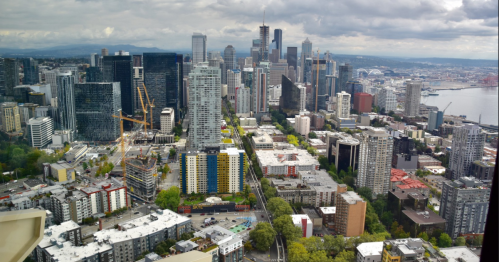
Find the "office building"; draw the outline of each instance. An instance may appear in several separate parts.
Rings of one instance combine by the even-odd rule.
[[[142,55],[134,55],[132,56],[133,62],[133,67],[140,67],[144,66],[142,64]]]
[[[58,71],[56,76],[57,86],[57,102],[58,114],[55,120],[56,122],[55,129],[68,129],[76,132],[76,125],[75,102],[74,89],[75,79],[71,72],[72,71]]]
[[[406,238],[408,239],[385,240],[383,243],[382,257],[381,261],[424,261],[426,248],[423,246],[423,240],[419,238]]]
[[[362,93],[364,88],[363,89],[363,85],[358,81],[348,81],[346,85],[347,85],[346,90],[347,88],[347,93],[351,94],[351,104],[355,103],[354,102],[354,97],[356,93]]]
[[[180,186],[181,192],[185,194],[198,193],[233,193],[242,192],[246,174],[246,168],[248,165],[245,151],[234,148],[229,148],[221,151],[219,147],[207,147],[201,151],[184,151],[179,154],[180,176]]]
[[[3,58],[3,68],[4,89],[5,90],[1,93],[7,96],[13,96],[14,94],[14,87],[15,87],[20,84],[19,83],[19,66],[17,60],[12,58]],[[2,58],[0,58],[1,61],[2,59]],[[0,92],[2,91],[1,89]]]
[[[98,67],[99,65],[99,58],[100,58],[98,54],[96,53],[91,53],[90,56],[90,67]]]
[[[236,88],[239,88],[241,85],[241,70],[237,69],[228,69],[227,72],[227,93],[228,91],[227,99],[232,102],[235,100],[236,92]]]
[[[355,93],[354,96],[354,102],[353,109],[357,111],[359,115],[360,114],[364,113],[368,113],[372,111],[372,103],[373,99],[372,95],[365,93]]]
[[[245,60],[247,60],[243,57],[238,57],[237,60],[237,69],[240,69],[242,71],[245,66],[246,62]]]
[[[312,43],[308,38],[302,42],[301,57],[301,63],[300,68],[301,66],[302,71],[300,75],[300,82],[307,83],[303,80],[305,80],[304,73],[307,70],[304,70],[305,66],[305,62],[306,62],[308,58],[313,58]],[[309,79],[307,82],[311,82]]]
[[[311,73],[312,93],[313,108],[310,108],[309,111],[319,112],[321,110],[326,110],[326,102],[328,99],[328,92],[326,89],[326,60],[320,59],[318,60],[316,59],[313,61]],[[317,82],[317,76],[319,77]],[[317,70],[319,72],[317,75]]]
[[[169,107],[174,109],[175,117],[175,122],[180,121],[180,90],[182,83],[181,75],[179,75],[179,67],[177,63],[178,59],[177,54],[173,53],[143,53],[144,75],[144,83],[148,91],[149,97],[155,99],[155,108],[153,108],[153,128],[160,129],[160,115],[163,108]]]
[[[313,82],[312,81],[312,73],[313,61],[312,57],[308,57],[310,58],[306,58],[301,67],[300,66],[301,70],[302,79],[299,81],[305,84]]]
[[[5,102],[1,104],[0,105],[2,130],[5,132],[20,132],[21,130],[21,120],[19,110],[19,108],[16,102]]]
[[[227,70],[231,70],[236,69],[237,65],[236,58],[236,50],[232,45],[228,45],[224,50],[224,57],[223,57],[225,65]]]
[[[339,75],[338,79],[339,83],[338,82],[339,88],[336,92],[340,92],[344,91],[348,93],[347,84],[348,81],[352,81],[353,80],[352,73],[353,69],[351,65],[347,64],[345,64],[339,66]]]
[[[90,213],[94,214],[112,212],[119,209],[129,206],[127,194],[127,190],[123,183],[114,178],[110,178],[112,179],[99,182],[93,183],[88,186],[81,189],[81,193],[82,192],[87,195],[89,203],[90,209]]]
[[[192,38],[192,65],[196,65],[200,62],[206,62],[207,60],[207,36],[200,33],[193,33]]]
[[[485,183],[491,183],[494,176],[494,172],[495,164],[494,162],[487,162],[479,160],[477,160],[473,162],[471,169],[471,176],[472,176],[484,182]]]
[[[282,54],[282,30],[280,29],[275,29],[274,32],[274,38],[273,42],[275,42],[276,48],[278,50],[279,56],[278,54],[278,59],[281,59],[283,57]]]
[[[270,80],[269,85],[274,85],[272,86],[281,85],[282,83],[282,76],[288,76],[288,64],[286,63],[272,63],[272,64],[269,71],[270,75]]]
[[[428,130],[431,131],[438,130],[439,128],[443,123],[443,119],[444,113],[441,111],[433,111],[433,110],[429,112],[428,123]]]
[[[135,196],[146,201],[150,201],[155,199],[156,193],[156,178],[157,174],[156,167],[157,159],[147,156],[138,155],[134,158],[129,158],[125,159],[125,163],[127,176],[127,187],[130,194]]]
[[[268,85],[270,77],[269,72],[267,65],[262,62],[261,61],[260,65],[254,68],[252,85],[253,85],[252,95],[253,99],[253,103],[254,105],[252,110],[257,119],[260,120],[261,116],[268,112],[268,99],[269,87]]]
[[[368,128],[355,138],[358,138],[360,143],[359,158],[359,165],[357,181],[357,187],[369,187],[373,193],[373,197],[375,197],[379,194],[387,194],[389,187],[391,172],[391,166],[393,150],[393,137],[386,133],[384,129],[378,128]]]
[[[405,103],[405,108],[404,115],[408,117],[414,117],[419,115],[419,109],[420,105],[421,97],[422,82],[416,81],[409,81],[411,82],[407,82],[406,92]]]
[[[442,188],[441,203],[439,215],[447,221],[445,232],[453,239],[463,234],[483,234],[485,229],[485,225],[489,209],[489,205],[491,189],[483,185],[482,181],[476,179],[472,177],[461,177],[456,180],[444,183]]]
[[[53,120],[49,117],[38,117],[36,118],[32,118],[28,121],[27,126],[28,135],[29,139],[29,143],[31,147],[42,148],[51,143],[52,141],[52,135],[54,127]]]
[[[251,97],[250,88],[242,87],[238,87],[240,88],[236,88],[235,108],[234,106],[234,108],[237,116],[239,117],[243,116],[244,117],[249,117],[250,115],[250,99]]]
[[[336,201],[336,214],[335,229],[338,235],[342,235],[346,237],[353,237],[362,235],[364,232],[365,219],[367,203],[356,193],[352,191],[347,191],[347,186],[343,184],[338,185]]]
[[[280,100],[279,104],[280,106],[279,110],[289,116],[297,115],[302,109],[302,103],[301,99],[305,92],[305,87],[298,85],[294,84],[287,76],[283,75],[281,76],[282,82],[282,94],[279,98]]]
[[[263,24],[263,25],[259,27],[260,34],[260,38],[259,39],[261,40],[260,49],[260,57],[261,57],[260,61],[268,61],[269,51],[269,41],[270,37],[269,26],[265,26],[265,24]]]
[[[101,82],[103,81],[103,77],[101,69],[98,67],[90,67],[85,69],[86,75],[86,82]]]
[[[337,105],[336,116],[338,119],[345,118],[349,118],[350,116],[350,105],[351,95],[348,93],[344,91],[341,92],[336,94],[337,98]]]
[[[133,89],[133,65],[132,56],[124,54],[126,55],[104,56],[103,59],[103,70],[102,68],[104,82],[120,82],[119,88],[120,87],[121,106],[124,116],[131,115],[135,114],[135,109],[133,101],[134,90]],[[124,125],[127,128],[131,128],[132,123],[125,120]]]
[[[33,85],[39,82],[39,72],[38,61],[33,59],[34,58],[25,58],[21,60],[23,61],[23,70],[24,74],[23,83],[25,85]]]
[[[122,105],[121,91],[119,82],[102,82],[100,83],[91,83],[75,84],[75,107],[77,132],[78,140],[89,141],[115,141],[120,135],[120,120],[112,115],[119,116]]]
[[[360,144],[359,140],[346,133],[341,133],[331,132],[326,135],[325,141],[326,145],[326,154],[328,158],[328,162],[334,164],[337,170],[338,175],[342,171],[348,172],[348,171],[351,166],[352,171],[356,171],[358,168],[359,154]]]
[[[160,120],[161,126],[160,133],[167,134],[171,134],[174,127],[175,127],[175,123],[174,118],[175,120],[174,109],[172,108],[163,108],[163,110],[161,112],[161,116]]]
[[[485,140],[486,135],[478,125],[470,124],[466,124],[466,125],[454,127],[453,131],[452,148],[449,159],[449,179],[453,179],[455,180],[461,177],[470,175],[472,163],[477,160],[482,160]]]
[[[101,56],[108,56],[109,54],[108,49],[106,48],[102,48],[101,51]]]
[[[389,87],[383,87],[376,96],[378,97],[378,105],[381,109],[385,108],[385,112],[395,111],[397,107],[397,103],[396,96],[393,89]]]
[[[221,95],[220,68],[209,67],[207,63],[203,63],[196,66],[189,76],[189,114],[190,120],[197,125],[192,125],[189,134],[190,147],[197,149],[202,149],[208,145],[213,146],[219,144],[221,137],[220,133],[221,121]]]
[[[441,248],[439,250],[445,257],[449,262],[458,262],[462,261],[471,262],[478,262],[481,260],[479,255],[476,254],[473,248],[470,248],[466,246],[453,246],[455,247]]]
[[[310,171],[319,169],[319,162],[305,150],[295,149],[286,149],[284,150],[256,150],[255,152],[258,164],[260,167],[265,177],[269,176],[271,174],[276,175],[293,176],[297,176],[299,171]]]
[[[298,67],[297,60],[298,62],[297,55],[297,47],[287,47],[286,59],[289,67],[293,67],[294,70],[298,69],[296,68]],[[296,70],[295,72],[296,75]],[[293,82],[295,82],[294,80]]]
[[[294,127],[296,131],[297,132],[303,136],[307,137],[308,139],[308,135],[310,132],[311,120],[309,116],[307,115],[296,115],[295,118],[295,125]]]
[[[356,247],[357,253],[357,259],[356,261],[362,262],[366,261],[373,262],[381,262],[382,260],[383,243],[384,242],[381,241],[377,242],[372,242],[362,243]]]
[[[142,109],[142,104],[141,104],[139,92],[141,93],[143,99],[147,98],[146,97],[143,87],[142,89],[144,82],[144,71],[143,67],[134,67],[133,70],[133,83],[132,88],[134,93],[133,97],[134,101],[134,108],[138,109]],[[138,90],[137,87],[141,87]],[[147,102],[144,100],[144,104],[145,103]]]
[[[49,70],[44,70],[43,73],[45,77],[45,83],[51,86],[51,93],[53,98],[55,99],[57,96],[58,92],[57,83],[57,75],[59,70],[55,70],[47,71]],[[55,106],[56,102],[55,100],[54,103],[55,104],[51,103],[52,106]]]

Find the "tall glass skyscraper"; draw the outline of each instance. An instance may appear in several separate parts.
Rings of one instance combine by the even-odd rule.
[[[102,82],[100,83],[89,83],[75,84],[75,105],[77,132],[77,139],[87,141],[115,141],[120,135],[120,123],[118,118],[111,117],[114,115],[119,115],[119,111],[122,107],[121,102],[121,90],[119,82],[114,82],[106,83]]]
[[[237,64],[236,59],[236,49],[231,45],[229,45],[225,48],[224,53],[224,57],[223,57],[225,65],[226,65],[226,70],[231,70],[236,69]]]
[[[175,115],[175,122],[180,121],[179,104],[179,89],[181,85],[179,82],[181,79],[179,72],[177,60],[178,58],[176,53],[143,53],[144,75],[144,83],[146,86],[148,91],[149,97],[155,99],[155,108],[153,108],[153,127],[159,129],[160,127],[160,120],[161,110],[166,107],[170,107],[174,109]]]
[[[263,23],[263,26],[260,26],[260,38],[261,42],[260,51],[261,61],[268,61],[269,49],[269,26],[265,26]]]
[[[282,30],[280,29],[275,29],[274,32],[274,42],[276,43],[276,47],[279,51],[279,59],[281,59],[283,58],[282,53]]]
[[[339,68],[339,77],[338,82],[339,80],[339,87],[340,89],[336,91],[339,92],[343,91],[348,92],[347,87],[347,82],[353,80],[352,75],[352,73],[353,69],[351,65],[347,64],[343,65],[340,65]]]
[[[207,56],[207,36],[200,33],[193,33],[192,40],[192,62],[193,66],[195,66],[200,62],[206,62]]]
[[[312,43],[307,37],[306,40],[302,42],[301,64],[300,62],[300,64],[302,71],[300,75],[300,81],[305,83],[304,80],[304,71],[305,63],[307,58],[311,58],[313,57],[312,48]]]
[[[75,100],[74,91],[75,78],[71,71],[64,71],[62,72],[57,72],[56,78],[57,84],[57,119],[55,119],[56,125],[56,129],[77,131],[76,130]]]
[[[9,96],[13,96],[14,94],[14,87],[18,85],[19,85],[19,69],[18,64],[16,59],[10,58],[4,58],[3,61],[4,81],[5,95]]]
[[[295,71],[296,73],[297,67],[297,47],[287,47],[287,62],[290,69],[292,66]]]
[[[133,101],[133,94],[135,93],[133,89],[133,63],[132,56],[128,55],[117,55],[113,56],[103,56],[103,82],[119,82],[121,90],[121,103],[124,116],[125,115],[133,115],[135,111],[135,107]],[[124,122],[125,126],[129,128],[131,127],[131,122]]]
[[[326,103],[328,96],[328,91],[326,87],[326,61],[322,59],[318,60],[317,59],[313,61],[311,74],[313,95],[313,107],[308,110],[317,112],[322,109],[326,111]],[[318,86],[317,83],[317,70],[319,70],[318,79]],[[319,62],[317,66],[317,61]]]
[[[38,62],[32,58],[26,58],[22,60],[23,62],[24,75],[23,84],[26,85],[33,85],[38,83],[39,81],[39,73]]]

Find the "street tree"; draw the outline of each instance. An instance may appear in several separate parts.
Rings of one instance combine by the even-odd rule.
[[[270,187],[270,183],[268,179],[266,178],[261,178],[260,182],[262,189],[263,193],[264,192]]]
[[[270,187],[264,192],[265,197],[268,199],[270,199],[276,196],[277,190],[276,188]]]
[[[278,233],[281,233],[289,244],[291,241],[295,241],[301,237],[303,233],[302,232],[301,228],[298,227],[294,225],[291,216],[287,215],[283,215],[273,220],[273,223],[274,227]]]
[[[440,236],[438,243],[438,245],[440,248],[451,247],[452,245],[452,240],[448,234],[444,233],[443,232]]]
[[[177,186],[173,186],[166,190],[162,190],[158,195],[156,199],[155,204],[156,204],[163,209],[168,209],[172,211],[177,212],[178,206],[180,203],[180,190]]]
[[[457,237],[454,244],[456,245],[454,246],[464,246],[466,245],[466,241],[464,237]]]
[[[313,236],[311,237],[305,238],[301,238],[299,241],[306,249],[309,253],[312,253],[324,249],[324,244],[321,239],[321,238]]]
[[[274,218],[275,219],[283,215],[290,215],[294,212],[293,211],[290,205],[283,199],[278,197],[275,197],[270,199],[267,203],[267,208],[272,214]]]
[[[253,205],[257,203],[257,199],[255,194],[254,193],[250,193],[248,197],[248,199],[251,205]]]
[[[308,261],[309,259],[309,254],[304,246],[300,243],[296,242],[292,242],[288,247],[288,261],[291,262],[299,262]]]
[[[361,196],[362,196],[367,199],[367,200],[371,202],[372,200],[372,190],[370,188],[366,187],[362,187],[357,189],[357,193]]]
[[[261,251],[266,251],[270,249],[270,247],[274,241],[275,237],[277,233],[276,232],[270,224],[266,222],[262,222],[264,223],[258,223],[256,227],[250,232],[250,239],[254,241],[256,244],[256,248]]]

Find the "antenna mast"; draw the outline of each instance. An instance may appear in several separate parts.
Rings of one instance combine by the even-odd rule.
[[[263,18],[263,27],[264,25],[265,13],[265,9],[264,11]]]

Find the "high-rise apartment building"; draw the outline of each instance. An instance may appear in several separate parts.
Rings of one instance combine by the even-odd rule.
[[[333,163],[337,169],[337,173],[340,173],[343,169],[343,171],[347,172],[351,166],[353,172],[358,169],[359,153],[360,144],[359,140],[346,133],[334,133],[328,133],[326,136],[326,153],[329,163]]]
[[[295,118],[295,128],[296,132],[297,132],[303,136],[308,137],[308,135],[310,132],[311,120],[309,116],[307,115],[302,115],[296,115]]]
[[[265,62],[261,62],[260,65],[254,68],[252,85],[253,84],[252,96],[253,98],[253,111],[255,115],[258,120],[260,119],[262,115],[268,112],[268,106],[269,80],[270,78],[268,64],[265,64]]]
[[[129,194],[137,196],[142,199],[149,201],[154,200],[156,195],[156,167],[157,159],[149,156],[138,155],[134,158],[129,158],[125,159],[125,165],[127,176],[127,187],[129,191]]]
[[[362,235],[364,233],[365,219],[367,204],[358,194],[352,191],[347,191],[347,186],[344,184],[340,184],[337,189],[336,204],[336,211],[335,228],[337,233],[346,237],[353,237]]]
[[[243,86],[236,88],[235,106],[234,108],[237,116],[242,116],[249,117],[250,115],[250,99],[251,95],[250,93],[250,89]]]
[[[385,108],[385,112],[395,111],[397,107],[397,103],[396,96],[394,92],[393,88],[388,87],[384,87],[375,95],[379,98],[377,98],[377,103],[380,108],[381,109]]]
[[[108,56],[109,54],[108,49],[106,48],[102,48],[101,51],[101,56]]]
[[[98,54],[96,53],[91,53],[90,56],[90,67],[98,67],[99,62],[99,58],[100,58]]]
[[[462,177],[456,180],[443,183],[442,187],[441,204],[439,215],[446,220],[446,232],[450,237],[454,239],[462,234],[479,234],[484,233],[485,225],[488,213],[491,189],[483,185],[482,181],[471,177]]]
[[[409,81],[411,82],[407,82],[406,92],[405,103],[405,108],[404,115],[407,117],[414,117],[419,115],[419,112],[421,97],[422,82],[416,81]]]
[[[279,55],[278,59],[281,59],[283,57],[282,54],[282,30],[280,29],[275,29],[274,32],[274,41],[276,44],[276,48],[278,51]]]
[[[353,80],[352,74],[353,70],[352,66],[348,64],[344,64],[339,66],[339,75],[338,79],[339,83],[339,90],[336,91],[339,92],[343,91],[348,92],[347,86],[347,82]]]
[[[269,41],[270,37],[269,26],[265,26],[264,24],[258,28],[260,28],[260,38],[261,42],[260,51],[261,60],[259,61],[268,61],[269,51]]]
[[[235,100],[236,92],[236,88],[237,88],[241,86],[241,70],[237,69],[228,69],[227,72],[227,94],[228,92],[227,99],[232,102]]]
[[[17,60],[12,58],[4,58],[3,61],[3,65],[4,87],[4,94],[7,96],[13,96],[14,94],[14,89],[18,84],[19,86],[19,66]]]
[[[301,66],[302,72],[301,72],[299,81],[305,83],[304,80],[304,75],[305,69],[304,71],[305,66],[305,62],[307,59],[308,58],[313,58],[312,43],[308,38],[302,42],[301,59]]]
[[[0,104],[2,130],[5,132],[17,132],[21,131],[21,122],[19,110],[18,106],[16,102],[7,102]]]
[[[438,130],[438,129],[443,123],[443,119],[444,113],[441,111],[433,111],[433,110],[429,112],[428,125],[428,130],[431,131]]]
[[[370,112],[372,111],[372,103],[373,99],[372,95],[365,93],[355,93],[354,98],[353,109],[357,111],[360,114]]]
[[[282,94],[280,97],[279,106],[279,110],[284,113],[288,116],[298,115],[301,110],[301,101],[302,91],[305,92],[305,87],[301,86],[298,86],[292,82],[286,75],[282,75]]]
[[[196,124],[191,126],[189,133],[189,137],[190,147],[197,149],[202,149],[207,146],[213,146],[218,145],[221,141],[221,96],[220,69],[215,67],[209,67],[207,63],[200,63],[189,75],[189,113],[190,121]]]
[[[135,109],[133,96],[135,92],[134,93],[133,86],[133,65],[132,56],[128,55],[117,55],[113,56],[103,56],[103,82],[119,82],[121,91],[120,95],[121,99],[121,106],[123,111],[123,115],[132,115],[135,113]],[[124,126],[131,129],[131,122],[125,121]]]
[[[29,142],[30,146],[38,148],[42,148],[52,142],[52,137],[54,126],[53,120],[49,117],[38,117],[36,118],[32,118],[28,120],[27,127]]]
[[[471,176],[471,168],[474,161],[478,160],[482,160],[484,146],[486,135],[478,125],[472,124],[468,124],[461,126],[457,126],[453,128],[452,148],[449,159],[449,178],[454,180],[464,176]]]
[[[349,118],[350,116],[350,105],[351,95],[348,93],[344,91],[341,92],[336,94],[337,98],[337,105],[336,116],[338,119],[341,118]]]
[[[315,59],[312,65],[311,75],[312,89],[313,90],[312,94],[312,98],[314,107],[309,109],[309,111],[313,111],[318,112],[321,110],[326,110],[326,102],[328,99],[328,92],[326,88],[326,60],[320,59],[319,60]],[[318,81],[316,80],[318,76]]]
[[[269,84],[272,85],[281,85],[282,83],[282,76],[286,76],[287,78],[288,72],[288,67],[287,63],[272,63],[269,71],[270,75],[270,80]]]
[[[368,130],[363,132],[357,136],[360,142],[359,159],[359,165],[357,181],[357,187],[367,187],[371,189],[374,197],[375,197],[379,194],[384,194],[388,192],[391,175],[391,168],[393,149],[393,137],[387,133],[384,129],[378,128],[369,128]]]
[[[35,84],[39,82],[39,74],[38,61],[33,59],[34,58],[26,58],[22,60],[23,62],[23,69],[24,73],[23,84],[26,85],[31,85]]]
[[[57,87],[57,102],[58,114],[56,120],[56,128],[55,129],[76,131],[75,99],[74,90],[75,78],[71,71],[57,71],[56,79]]]
[[[176,53],[143,53],[144,73],[144,84],[146,85],[149,96],[155,99],[155,108],[153,108],[153,127],[159,129],[160,127],[160,115],[163,108],[170,107],[174,109],[175,113],[175,122],[180,121],[180,89],[182,85],[182,77],[179,73],[179,66],[177,62],[178,58]]]
[[[172,108],[163,108],[163,110],[161,112],[161,116],[160,120],[161,124],[161,128],[160,132],[164,134],[170,134],[175,126],[175,124],[174,119],[175,121],[174,109]]]
[[[75,103],[76,121],[78,140],[89,141],[113,141],[120,137],[120,120],[112,115],[119,116],[119,110],[122,110],[120,82],[105,82],[97,83],[93,83],[89,83],[75,84]]]
[[[193,33],[192,40],[192,62],[193,66],[195,66],[200,62],[206,62],[207,56],[207,36],[200,33]]]
[[[247,160],[245,151],[234,148],[230,148],[221,151],[219,147],[207,147],[202,151],[187,151],[179,153],[180,177],[180,184],[181,192],[185,194],[198,193],[233,193],[242,192],[246,174]]]

